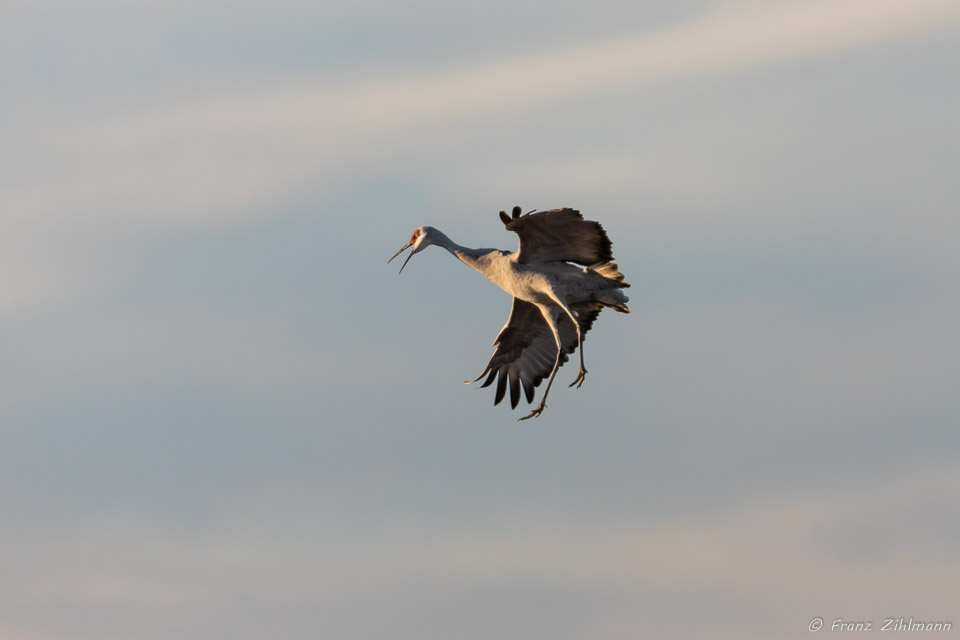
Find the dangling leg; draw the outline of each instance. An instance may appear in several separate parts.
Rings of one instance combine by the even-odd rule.
[[[563,354],[563,349],[562,344],[557,326],[557,321],[562,310],[538,305],[542,314],[548,325],[554,337],[557,348],[557,353],[554,365],[548,380],[539,404],[531,413],[519,419],[520,421],[539,416],[546,407],[545,401],[548,394],[554,378],[560,365]]]
[[[566,314],[574,325],[577,334],[579,357],[579,370],[577,378],[568,386],[580,388],[588,371],[585,369],[584,360],[582,335],[579,322],[574,315],[571,309],[561,300],[558,297],[550,296]]]
[[[574,381],[569,386],[579,388],[582,384],[588,371],[585,369],[584,360],[582,337],[579,324],[572,315],[571,316],[577,329],[579,356],[579,369],[578,374]]]

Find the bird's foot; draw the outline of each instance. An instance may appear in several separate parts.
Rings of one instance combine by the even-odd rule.
[[[547,406],[543,403],[539,404],[531,413],[523,417],[519,418],[518,422],[519,421],[526,420],[533,417],[539,417],[540,415]]]
[[[578,388],[582,385],[586,375],[589,372],[584,368],[580,368],[578,375],[574,381],[568,387],[574,387]]]

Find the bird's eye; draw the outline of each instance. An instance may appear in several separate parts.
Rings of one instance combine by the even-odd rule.
[[[420,230],[418,229],[414,231],[411,237],[411,241],[415,241],[420,234]]]

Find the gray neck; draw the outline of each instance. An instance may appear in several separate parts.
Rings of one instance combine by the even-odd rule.
[[[480,258],[494,250],[490,249],[476,249],[463,246],[453,241],[447,236],[441,232],[434,230],[438,237],[434,243],[444,248],[466,265],[477,271],[481,271],[480,266]]]

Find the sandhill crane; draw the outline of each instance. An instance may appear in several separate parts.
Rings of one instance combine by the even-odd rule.
[[[521,215],[521,207],[514,207],[510,217],[502,210],[499,215],[507,230],[516,232],[520,240],[517,253],[493,249],[473,249],[459,245],[437,229],[426,225],[416,229],[409,240],[387,263],[412,246],[412,250],[401,267],[400,273],[413,255],[432,245],[443,247],[462,262],[486,277],[514,298],[510,317],[493,343],[496,349],[485,369],[472,383],[488,375],[481,388],[487,387],[497,378],[495,406],[504,398],[508,381],[512,408],[519,403],[521,384],[528,403],[533,403],[534,389],[547,376],[547,383],[538,406],[521,420],[539,416],[546,407],[546,398],[558,369],[576,349],[580,349],[578,376],[569,386],[581,387],[587,373],[583,359],[583,339],[604,306],[629,314],[628,299],[621,290],[630,286],[613,262],[612,245],[599,222],[585,220],[578,210],[564,208]]]

